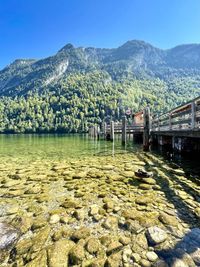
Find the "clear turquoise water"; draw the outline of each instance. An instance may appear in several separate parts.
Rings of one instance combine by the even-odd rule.
[[[104,155],[113,155],[121,153],[126,153],[142,149],[140,145],[134,145],[131,139],[128,143],[126,147],[122,147],[120,138],[116,138],[114,143],[108,141],[102,140],[95,140],[90,138],[86,135],[66,135],[48,134],[38,135],[29,134],[25,135],[0,135],[0,158],[8,158],[12,159],[17,158],[26,161],[42,159],[60,159],[77,158],[85,156]]]
[[[96,155],[112,155],[135,152],[137,151],[142,152],[142,145],[134,144],[131,138],[128,141],[126,147],[122,146],[120,136],[116,136],[115,142],[113,143],[109,141],[102,140],[95,140],[87,135],[51,134],[43,134],[39,135],[35,134],[27,134],[25,135],[0,135],[0,158],[4,161],[30,163],[37,160],[45,161],[46,160],[59,160],[59,161],[71,159],[78,159],[84,157],[93,157]],[[200,166],[198,157],[193,158],[187,157],[182,157],[179,155],[174,155],[170,158],[168,153],[162,153],[157,150],[157,151],[152,152],[163,156],[167,163],[173,162],[186,169],[190,173],[200,174]]]

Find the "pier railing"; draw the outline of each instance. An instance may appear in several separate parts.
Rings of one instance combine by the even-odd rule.
[[[121,122],[114,122],[112,119],[108,125],[105,121],[101,130],[96,125],[90,129],[91,136],[98,137],[102,134],[105,139],[109,140],[114,141],[115,137],[115,134],[121,134],[122,138],[122,143],[126,145],[126,136],[132,134],[133,136],[142,135],[143,137],[143,146],[145,150],[148,150],[150,144],[150,140],[153,135],[162,135],[162,134],[171,136],[173,135],[185,137],[189,136],[192,137],[196,137],[200,138],[200,97],[196,97],[198,98],[192,100],[177,107],[163,114],[151,116],[149,107],[147,107],[142,111],[134,114],[134,119],[129,125],[129,123],[124,115]]]
[[[170,131],[196,131],[200,130],[200,97],[199,97],[195,99],[165,113],[159,116],[154,117],[152,120],[152,125],[151,130],[155,132]]]
[[[143,124],[126,124],[126,133],[129,134],[136,132],[143,132],[144,127]],[[114,122],[114,132],[117,134],[121,134],[123,129],[123,125],[122,123]],[[111,124],[107,124],[107,131],[110,132]]]

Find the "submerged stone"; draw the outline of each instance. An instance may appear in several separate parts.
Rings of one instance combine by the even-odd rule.
[[[0,250],[8,249],[10,247],[16,242],[19,237],[19,231],[10,225],[6,223],[1,222],[0,225]]]
[[[78,229],[74,231],[74,232],[71,237],[73,240],[77,240],[84,239],[90,236],[90,229],[85,227],[82,227]]]
[[[150,244],[155,245],[159,244],[163,242],[167,239],[167,233],[163,230],[160,228],[156,226],[154,226],[149,228],[148,227],[146,234],[148,240]]]
[[[115,253],[121,249],[123,248],[123,246],[120,242],[116,241],[112,242],[111,242],[108,247],[107,250],[107,254],[109,255],[115,252]]]
[[[98,239],[96,238],[90,238],[87,243],[86,247],[88,252],[92,254],[96,253],[99,249],[100,247],[100,243]]]
[[[154,185],[156,184],[156,181],[152,178],[143,178],[142,181],[147,184]]]
[[[33,253],[34,252],[40,251],[45,245],[47,241],[50,236],[50,227],[48,226],[44,227],[46,228],[41,229],[32,237],[32,241],[33,245],[31,248],[31,252]]]
[[[177,226],[178,224],[178,222],[175,216],[173,216],[169,215],[164,212],[160,212],[159,216],[159,220],[163,223],[167,225],[173,226]]]
[[[74,246],[71,250],[69,254],[69,257],[70,263],[74,265],[81,264],[83,260],[85,257],[85,251],[82,245],[78,244],[79,245]]]
[[[137,197],[135,200],[136,204],[143,205],[147,205],[151,203],[152,203],[153,199],[152,201],[152,198],[145,196],[139,196],[141,197]]]
[[[47,250],[48,256],[48,266],[51,267],[68,267],[69,257],[69,252],[73,247],[75,244],[74,242],[64,239],[66,240],[60,240],[56,242]],[[40,266],[39,264],[38,266]]]
[[[142,178],[146,178],[154,176],[153,175],[153,173],[151,172],[147,172],[146,170],[142,169],[138,169],[135,173],[136,176]]]
[[[47,265],[47,254],[45,250],[41,250],[43,251],[40,251],[39,256],[34,259],[27,264],[26,266],[29,267],[46,267]]]
[[[152,189],[152,185],[144,183],[142,183],[139,185],[139,189],[146,190],[151,190]]]
[[[158,255],[154,252],[152,251],[150,251],[146,253],[147,258],[149,261],[154,262],[158,259]]]
[[[60,216],[57,214],[55,214],[51,216],[49,222],[51,224],[55,224],[59,222],[60,220]]]

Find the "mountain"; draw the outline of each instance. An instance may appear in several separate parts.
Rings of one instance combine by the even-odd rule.
[[[107,72],[113,80],[119,81],[124,77],[134,77],[139,79],[150,78],[159,78],[165,80],[169,78],[191,76],[200,74],[200,45],[196,44],[178,46],[168,50],[162,50],[142,41],[133,40],[127,42],[121,46],[114,49],[88,48],[79,47],[75,48],[72,44],[68,44],[58,51],[57,55],[40,60],[29,60],[19,59],[15,61],[0,72],[0,95],[5,95],[12,96],[24,94],[28,91],[39,87],[40,89],[54,83],[72,73],[78,72],[87,73],[93,70],[99,70]]]
[[[91,123],[99,123],[106,117],[112,116],[118,120],[123,113],[125,108],[130,107],[135,111],[149,104],[154,111],[165,111],[186,100],[200,94],[200,44],[181,45],[171,49],[165,50],[159,49],[144,41],[132,40],[117,48],[110,49],[87,47],[75,47],[71,44],[67,44],[54,55],[41,60],[27,59],[19,59],[0,71],[0,111],[5,114],[0,116],[0,130],[10,132],[67,131],[85,131]],[[75,127],[70,127],[70,122],[73,117]]]

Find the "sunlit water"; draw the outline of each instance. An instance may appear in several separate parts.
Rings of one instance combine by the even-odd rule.
[[[36,160],[60,160],[60,161],[74,158],[75,159],[81,159],[82,157],[105,156],[122,154],[127,153],[142,152],[142,145],[133,143],[131,139],[128,140],[126,147],[122,146],[120,136],[117,137],[114,143],[103,140],[95,140],[87,135],[44,134],[39,135],[35,134],[28,134],[24,135],[0,135],[0,158],[4,160],[23,162],[23,163],[28,162],[30,163]],[[167,151],[159,149],[155,149],[151,152],[164,158],[168,164],[174,163],[183,168],[189,173],[200,175],[199,155],[194,156],[188,155],[181,156],[180,154],[173,154]]]
[[[125,153],[129,152],[138,151],[142,148],[140,145],[133,145],[131,141],[129,141],[126,147],[122,146],[121,143],[120,138],[117,138],[114,143],[102,140],[95,140],[92,138],[90,138],[86,135],[62,135],[50,134],[32,135],[26,134],[28,135],[0,135],[0,158],[8,158],[12,160],[16,159],[25,161],[36,160],[40,159],[43,160],[47,159],[54,160],[59,160],[73,158],[77,159],[85,156],[92,157],[96,155],[115,155],[121,153]]]
[[[136,252],[147,261],[146,252],[153,249],[147,246],[146,232],[150,226],[158,226],[165,230],[168,236],[166,245],[168,249],[169,256],[163,256],[162,248],[157,252],[159,257],[169,262],[174,261],[175,249],[181,247],[185,236],[190,238],[190,230],[199,226],[199,220],[196,216],[200,216],[199,194],[200,190],[196,182],[199,177],[197,171],[195,176],[191,177],[189,169],[198,171],[198,164],[194,161],[173,158],[157,152],[144,153],[141,145],[135,145],[130,139],[125,147],[121,145],[121,140],[118,136],[114,143],[103,140],[95,140],[85,135],[0,135],[0,222],[9,222],[22,233],[13,253],[9,254],[7,259],[15,266],[25,266],[30,262],[33,266],[45,266],[48,261],[56,262],[58,266],[66,257],[63,248],[56,245],[59,239],[73,240],[73,231],[85,227],[89,234],[85,236],[84,250],[89,237],[97,238],[103,260],[110,260],[107,252],[110,243],[118,241],[117,245],[123,244],[123,251],[127,250],[126,237],[134,254]],[[153,173],[153,177],[148,180],[138,178],[136,173],[141,167]],[[99,259],[97,254],[91,255],[85,249],[85,256],[94,263]],[[111,239],[108,243],[100,245],[101,238],[106,235]],[[54,253],[48,255],[48,260],[45,252],[51,245]],[[6,261],[2,264],[5,259],[0,257],[0,266],[9,266]],[[119,264],[111,266],[126,266],[122,264],[124,259],[119,257]],[[133,264],[133,258],[127,256],[128,263]],[[74,259],[71,255],[71,263],[67,266],[74,266]],[[56,220],[52,223],[52,215],[57,215]],[[87,259],[83,258],[76,263],[83,263]],[[178,167],[177,163],[182,164],[182,168]],[[136,246],[137,240],[142,243]],[[24,242],[27,249],[24,253]],[[177,162],[172,164],[172,158]],[[23,253],[20,252],[21,243]],[[41,265],[41,256],[44,264]]]

